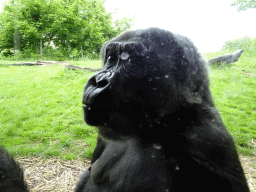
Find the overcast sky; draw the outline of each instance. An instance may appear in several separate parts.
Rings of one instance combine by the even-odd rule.
[[[153,27],[157,27],[169,30],[176,33],[187,36],[193,41],[202,53],[218,51],[221,47],[221,46],[225,41],[248,35],[251,36],[256,36],[256,26],[255,22],[256,16],[256,9],[253,9],[241,12],[237,12],[235,8],[231,8],[230,4],[236,0],[210,0],[212,1],[204,0],[151,0],[153,1],[145,0],[107,0],[105,5],[108,12],[113,12],[117,9],[118,13],[114,15],[117,18],[121,18],[125,16],[131,16],[136,15],[136,20],[134,29]],[[4,0],[0,0],[0,7],[1,5]]]
[[[157,27],[169,30],[176,33],[189,37],[196,45],[202,53],[217,51],[221,48],[221,46],[225,41],[248,35],[252,36],[256,36],[256,26],[255,22],[256,18],[256,9],[249,10],[242,12],[237,12],[235,8],[231,8],[230,4],[236,0],[155,0],[131,0],[127,1],[119,0],[107,0],[106,7],[108,11],[113,11],[117,8],[119,13],[115,16],[118,17],[137,15],[137,22],[133,28],[135,29],[151,27]]]

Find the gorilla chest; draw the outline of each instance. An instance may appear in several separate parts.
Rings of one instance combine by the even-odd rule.
[[[166,161],[164,157],[163,151],[161,146],[157,144],[151,144],[147,147],[143,148],[133,141],[128,141],[125,145],[118,143],[114,142],[108,145],[100,158],[92,165],[91,170],[91,179],[96,186],[100,186],[100,188],[105,190],[114,192],[117,191],[129,192],[134,191],[168,191],[170,186],[169,185],[170,176],[168,175],[166,167]]]

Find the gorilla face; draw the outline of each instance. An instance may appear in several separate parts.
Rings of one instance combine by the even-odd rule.
[[[102,71],[90,78],[85,87],[83,97],[85,120],[88,124],[104,128],[105,131],[110,129],[118,133],[122,126],[121,135],[137,134],[141,131],[147,129],[154,124],[159,122],[169,114],[176,113],[181,105],[189,107],[192,105],[201,103],[205,93],[203,90],[208,86],[208,79],[205,67],[202,62],[197,59],[201,57],[195,47],[190,45],[191,42],[187,38],[178,36],[175,39],[173,34],[167,31],[154,28],[135,31],[128,31],[105,44],[101,50],[101,54],[104,65]],[[128,127],[137,127],[132,130]]]

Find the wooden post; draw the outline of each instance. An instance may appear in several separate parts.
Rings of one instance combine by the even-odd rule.
[[[83,51],[82,46],[81,44],[81,50],[82,60],[83,62]]]
[[[41,61],[42,59],[42,37],[40,40],[40,51]]]

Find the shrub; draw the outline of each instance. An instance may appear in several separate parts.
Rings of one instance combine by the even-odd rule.
[[[222,50],[235,51],[239,49],[242,49],[250,51],[255,51],[256,49],[256,38],[255,38],[248,36],[244,36],[246,37],[239,38],[232,40],[226,41],[224,45],[222,46]]]

